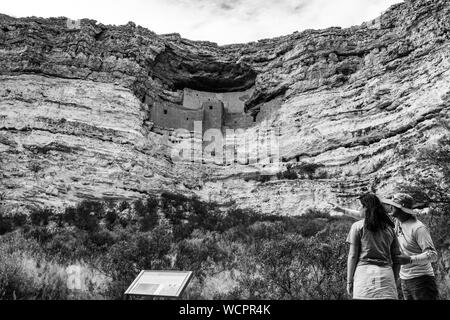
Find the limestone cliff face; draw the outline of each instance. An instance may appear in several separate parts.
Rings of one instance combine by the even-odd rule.
[[[309,30],[282,37],[245,44],[218,46],[214,43],[188,41],[175,34],[159,35],[131,23],[124,26],[106,26],[91,20],[81,20],[81,28],[70,28],[65,18],[16,18],[0,15],[0,190],[4,204],[10,206],[49,205],[60,207],[85,199],[134,199],[167,191],[255,209],[265,213],[298,214],[311,205],[323,205],[323,200],[337,200],[351,205],[355,195],[365,189],[385,193],[414,167],[408,152],[440,134],[440,122],[449,120],[450,104],[450,3],[445,0],[415,0],[395,5],[374,21],[347,29]],[[151,108],[163,103],[182,105],[182,92],[184,88],[214,92],[237,92],[252,88],[252,95],[246,103],[246,112],[258,119],[247,134],[251,136],[263,128],[280,128],[280,153],[284,164],[301,162],[323,165],[321,176],[261,183],[254,178],[257,168],[250,165],[217,166],[213,164],[173,163],[164,136],[152,131]]]

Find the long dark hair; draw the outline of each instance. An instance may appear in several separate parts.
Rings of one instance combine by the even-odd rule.
[[[389,217],[385,209],[377,196],[373,194],[363,194],[359,199],[361,203],[366,209],[365,217],[364,226],[367,230],[374,232],[390,227],[394,228],[396,226],[393,222]]]

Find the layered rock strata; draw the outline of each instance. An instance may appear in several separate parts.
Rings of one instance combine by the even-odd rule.
[[[328,200],[356,206],[355,196],[363,191],[390,192],[394,184],[414,169],[410,151],[432,140],[442,133],[442,124],[449,121],[450,99],[450,2],[443,0],[414,0],[395,5],[374,21],[346,29],[308,30],[277,38],[244,44],[221,46],[208,42],[189,41],[176,34],[158,35],[132,23],[122,26],[107,26],[92,20],[82,20],[79,28],[69,24],[65,18],[16,18],[0,15],[0,190],[3,206],[48,206],[63,207],[85,199],[136,199],[165,192],[174,192],[224,204],[232,203],[243,208],[252,208],[264,213],[300,214],[309,206],[322,206]],[[164,132],[154,130],[150,110],[164,103],[182,107],[184,90],[198,90],[220,94],[251,90],[244,111],[256,120],[245,134],[249,141],[257,141],[257,135],[264,130],[277,130],[282,171],[288,165],[307,163],[321,166],[320,173],[295,180],[278,180],[274,175],[268,183],[260,181],[258,173],[261,168],[255,165],[174,162],[171,156],[171,146]]]

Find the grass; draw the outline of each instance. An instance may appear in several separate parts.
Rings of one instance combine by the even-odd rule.
[[[99,299],[103,298],[101,292],[107,280],[108,279],[94,270],[82,264],[76,265],[75,268],[60,264],[44,254],[36,241],[24,238],[20,232],[15,232],[0,237],[0,300],[57,300],[80,299]],[[70,281],[74,276],[81,280],[78,286],[70,285],[77,281]],[[80,270],[75,275],[71,270]]]

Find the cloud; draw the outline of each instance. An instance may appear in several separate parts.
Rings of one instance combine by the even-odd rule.
[[[227,3],[222,3],[220,6],[221,9],[226,10],[233,10],[233,6]]]
[[[106,24],[124,24],[129,21],[133,21],[157,33],[179,33],[184,37],[194,40],[207,40],[223,44],[254,41],[264,38],[279,36],[306,29],[316,29],[334,26],[349,27],[377,17],[381,12],[401,0],[280,0],[276,1],[268,0],[120,0],[113,1],[103,0],[68,0],[64,1],[54,0],[15,0],[2,3],[2,13],[18,16],[67,16],[74,19],[81,18],[91,18]]]
[[[269,0],[171,0],[167,1],[173,8],[181,8],[187,20],[196,21],[177,31],[184,36],[191,39],[211,40],[223,44],[254,41],[259,39],[279,36],[307,29],[316,29],[334,26],[347,27],[360,24],[365,21],[373,19],[392,4],[400,2],[400,0],[281,0],[274,1]]]

